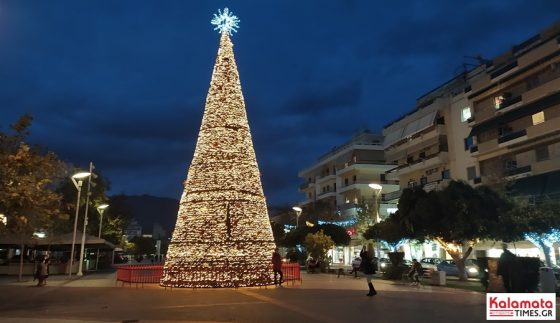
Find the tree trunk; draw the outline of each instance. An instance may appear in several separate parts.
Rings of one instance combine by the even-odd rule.
[[[550,256],[550,247],[547,246],[542,239],[539,239],[539,243],[541,248],[542,248],[545,258],[546,266],[548,267],[552,267],[552,262]]]
[[[24,249],[24,245],[22,242],[21,246],[20,261],[20,263],[18,277],[18,281],[22,282],[23,266]]]
[[[465,266],[465,259],[471,254],[472,250],[472,246],[469,246],[464,253],[458,248],[452,247],[451,244],[447,243],[441,239],[437,238],[434,241],[438,242],[441,247],[451,256],[457,267],[458,271],[459,280],[463,281],[467,280],[467,276]],[[464,242],[463,248],[467,246]]]

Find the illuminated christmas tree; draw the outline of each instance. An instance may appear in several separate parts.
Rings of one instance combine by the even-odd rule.
[[[226,287],[272,285],[271,256],[275,246],[253,145],[230,35],[231,31],[236,31],[239,20],[226,9],[213,17],[212,22],[221,33],[220,47],[214,68],[196,148],[188,173],[180,203],[177,222],[168,251],[161,285],[175,287]]]

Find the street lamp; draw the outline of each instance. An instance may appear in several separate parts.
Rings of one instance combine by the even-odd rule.
[[[86,196],[86,202],[85,206],[84,219],[82,235],[81,244],[80,255],[77,276],[83,276],[83,266],[85,247],[86,230],[88,221],[88,212],[90,192],[92,184],[91,179],[94,176],[93,171],[94,167],[92,162],[90,162],[87,191]]]
[[[7,217],[3,214],[0,213],[0,223],[1,223],[6,226],[7,224]]]
[[[74,253],[76,237],[78,217],[79,215],[79,205],[82,185],[85,178],[90,177],[91,173],[89,172],[80,172],[71,176],[71,179],[77,190],[78,191],[77,198],[75,217],[73,232],[73,236],[72,243],[70,259],[69,278],[71,277],[74,258]]]
[[[102,226],[103,216],[103,212],[110,206],[107,204],[102,204],[97,207],[97,208],[99,215],[100,213],[99,232],[98,237],[101,238]],[[99,252],[100,252],[98,248],[97,250],[97,258],[95,267],[96,271],[98,268],[99,256],[100,256]]]
[[[302,211],[301,207],[295,206],[291,208],[296,212],[296,229],[298,228],[299,224],[299,216],[301,215]]]

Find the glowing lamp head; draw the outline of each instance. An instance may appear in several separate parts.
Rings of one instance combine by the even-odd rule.
[[[110,206],[107,204],[102,204],[98,206],[97,209],[102,210],[104,210]]]
[[[295,206],[291,208],[295,211],[295,212],[300,213],[302,212],[302,208],[298,207],[299,206]]]
[[[378,184],[374,183],[370,183],[368,186],[373,189],[376,190],[381,190],[382,188],[382,186]]]
[[[80,172],[78,173],[77,173],[73,175],[72,174],[72,178],[77,179],[79,180],[84,179],[90,176],[92,174],[89,172]]]

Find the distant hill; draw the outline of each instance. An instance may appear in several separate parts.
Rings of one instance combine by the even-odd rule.
[[[168,236],[170,236],[175,227],[179,205],[179,201],[172,198],[158,197],[147,195],[142,195],[140,196],[126,196],[124,204],[127,208],[131,210],[132,218],[136,219],[143,229],[143,233],[152,233],[154,224],[160,224],[166,232]]]

